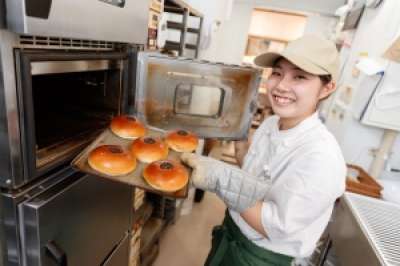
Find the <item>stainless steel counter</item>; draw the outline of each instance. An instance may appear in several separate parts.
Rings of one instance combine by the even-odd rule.
[[[3,249],[5,248],[4,244],[5,242],[3,229],[4,229],[1,225],[0,227],[0,266],[3,266],[4,264],[4,254]],[[0,225],[2,222],[3,218],[3,214],[2,210],[3,210],[2,202],[0,199]]]
[[[365,266],[374,265],[400,265],[400,206],[395,204],[368,197],[346,192],[342,198],[335,214],[335,219],[331,227],[330,232],[334,246],[340,262],[342,266],[353,265],[361,265]]]

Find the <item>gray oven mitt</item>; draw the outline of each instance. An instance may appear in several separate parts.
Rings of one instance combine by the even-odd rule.
[[[207,191],[215,192],[225,203],[228,207],[240,213],[252,206],[258,201],[264,199],[271,185],[269,179],[263,176],[261,177],[256,177],[238,168],[211,158],[197,155],[192,153],[183,153],[180,159],[186,164],[193,168],[191,179],[194,186]]]

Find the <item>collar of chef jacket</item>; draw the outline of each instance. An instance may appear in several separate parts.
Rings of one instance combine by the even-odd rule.
[[[266,127],[265,134],[272,136],[270,138],[272,142],[281,144],[285,146],[290,146],[292,143],[297,141],[298,137],[303,135],[303,134],[317,125],[321,123],[318,112],[315,112],[310,116],[305,119],[294,127],[287,130],[279,130],[279,118],[277,115],[274,119],[274,123],[270,126],[272,127]]]
[[[318,112],[316,112],[293,128],[286,130],[279,130],[279,116],[273,116],[266,119],[255,133],[253,139],[252,143],[243,163],[243,169],[256,176],[271,176],[271,163],[275,156],[289,148],[299,140],[305,133],[321,123]]]

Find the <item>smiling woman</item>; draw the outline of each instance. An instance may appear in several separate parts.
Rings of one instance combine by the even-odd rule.
[[[337,88],[334,80],[337,76],[337,70],[339,66],[338,54],[334,44],[324,39],[313,36],[306,36],[294,42],[290,43],[282,54],[276,53],[267,53],[260,56],[255,59],[255,63],[265,67],[273,67],[273,72],[267,83],[268,89],[268,96],[275,113],[281,117],[280,124],[284,130],[296,125],[316,111],[319,102],[327,97]],[[296,55],[296,53],[301,52],[305,55],[303,58]]]
[[[275,115],[266,119],[254,133],[248,152],[244,157],[241,169],[235,168],[213,159],[192,154],[183,154],[182,160],[193,168],[192,181],[196,187],[215,192],[226,204],[228,208],[223,225],[214,229],[212,247],[205,265],[290,265],[293,258],[307,257],[312,253],[330,218],[335,200],[344,193],[346,166],[339,147],[336,141],[319,119],[317,110],[319,102],[330,95],[335,89],[339,63],[339,57],[334,43],[322,38],[310,35],[291,42],[282,53],[265,53],[255,58],[255,63],[262,67],[272,67],[273,71],[268,81],[268,97]]]
[[[273,109],[275,113],[280,116],[280,123],[281,129],[287,129],[293,127],[316,111],[319,102],[330,95],[334,91],[335,87],[333,82],[329,80],[330,75],[319,76],[317,75],[311,74],[301,69],[283,57],[278,59],[273,68],[273,71],[268,81],[268,96]]]

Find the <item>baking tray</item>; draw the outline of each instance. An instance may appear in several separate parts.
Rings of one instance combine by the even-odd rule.
[[[123,139],[113,134],[110,129],[106,129],[87,147],[71,162],[72,167],[85,173],[99,177],[104,178],[134,186],[156,194],[176,198],[186,198],[188,194],[188,188],[190,180],[184,188],[175,192],[165,192],[157,190],[148,185],[142,176],[143,168],[148,165],[137,160],[137,167],[132,173],[120,176],[109,176],[98,172],[90,167],[88,163],[88,156],[91,150],[101,145],[120,145],[126,149],[128,149],[132,142],[132,140]],[[167,158],[173,160],[180,162],[180,153],[170,149]],[[146,136],[159,137],[163,137],[163,132],[148,128]],[[184,166],[189,172],[189,178],[191,173],[191,168]]]

